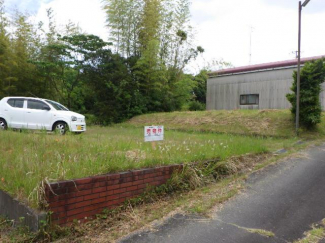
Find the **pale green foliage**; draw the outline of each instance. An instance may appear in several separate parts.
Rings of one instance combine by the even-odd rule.
[[[192,46],[193,38],[193,32],[190,23],[190,0],[105,0],[104,5],[107,15],[107,26],[109,27],[110,39],[113,43],[117,52],[127,57],[134,56],[141,56],[148,46],[148,43],[153,40],[159,41],[159,58],[161,62],[169,68],[177,69],[182,71],[189,60],[196,57],[199,52],[196,52],[197,48]]]
[[[47,9],[48,27],[49,31],[46,33],[47,39],[47,44],[51,45],[57,42],[57,33],[56,24],[55,24],[53,11],[50,7],[50,9]]]
[[[116,52],[128,57],[138,55],[139,49],[138,50],[139,42],[139,29],[141,18],[141,14],[143,6],[142,2],[138,0],[104,0],[104,8],[107,14],[107,25],[109,29],[110,35],[110,41],[112,41],[115,47]]]
[[[81,33],[82,33],[82,31],[79,25],[74,23],[70,20],[69,20],[67,24],[65,26],[64,35],[67,36],[77,35]]]
[[[174,15],[175,15],[174,11],[175,5],[174,0],[165,0],[163,5],[162,3],[162,14],[161,19],[162,17],[160,32],[160,58],[162,62],[166,65],[169,65],[171,60],[170,49],[172,47],[173,35]]]
[[[5,15],[4,0],[0,0],[0,33],[3,34],[6,32],[6,28],[8,25],[8,20]]]
[[[5,55],[4,55],[7,60],[6,69],[8,73],[6,78],[4,78],[4,85],[3,89],[4,93],[3,95],[19,95],[25,93],[27,89],[29,89],[33,80],[37,76],[35,68],[29,61],[36,59],[39,53],[38,40],[37,32],[32,23],[30,22],[28,14],[24,14],[17,11],[14,14],[8,27],[10,30],[7,35],[10,40],[9,45],[8,43]]]
[[[157,57],[159,50],[159,43],[158,41],[153,39],[149,41],[146,45],[147,45],[147,47],[143,52],[136,65],[136,69],[143,73],[138,73],[138,75],[142,75],[145,74],[143,78],[144,80],[144,85],[148,88],[147,92],[151,92],[150,91],[157,83],[156,84],[157,79],[160,79],[160,72],[161,68],[158,59],[157,61]]]
[[[173,46],[171,50],[173,57],[173,67],[176,68],[183,69],[186,63],[185,62],[186,57],[190,55],[192,46],[190,44],[191,40],[190,36],[191,34],[191,27],[189,23],[190,17],[190,9],[189,11],[190,4],[189,0],[178,0],[177,2],[174,21],[173,32]]]
[[[139,35],[139,40],[141,47],[141,52],[147,50],[145,49],[149,48],[149,42],[156,40],[159,40],[159,32],[161,24],[161,14],[162,10],[161,5],[161,0],[144,0],[144,6],[141,20],[140,24]]]
[[[5,15],[4,4],[4,0],[0,0],[0,95],[4,95],[7,91],[3,88],[7,85],[6,84],[10,82],[10,77],[9,75],[10,71],[8,63],[9,61],[8,57],[10,49],[9,47],[10,43],[7,30],[8,22],[8,21]]]
[[[33,45],[33,41],[35,34],[33,27],[33,26],[28,20],[29,16],[25,14],[18,12],[16,12],[14,20],[14,28],[15,26],[14,38],[13,42],[15,47],[14,49],[19,58],[25,59],[29,59],[35,52],[35,46]]]

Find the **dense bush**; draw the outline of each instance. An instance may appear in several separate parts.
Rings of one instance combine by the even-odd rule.
[[[206,70],[201,70],[194,78],[197,84],[195,88],[194,86],[193,92],[195,96],[195,100],[199,101],[200,103],[204,104],[206,103],[206,99],[207,83],[208,75]]]
[[[302,125],[307,128],[313,128],[317,124],[321,122],[321,112],[322,110],[320,102],[321,85],[325,79],[325,59],[317,60],[318,61],[307,62],[304,66],[301,71],[300,84],[300,105],[299,120]],[[291,88],[293,93],[287,95],[287,99],[292,105],[291,111],[294,116],[296,115],[296,104],[297,82],[297,72],[295,71],[293,75],[294,82]]]
[[[205,104],[195,100],[193,102],[192,100],[189,104],[189,110],[192,111],[201,111],[205,110],[205,106],[206,108]]]

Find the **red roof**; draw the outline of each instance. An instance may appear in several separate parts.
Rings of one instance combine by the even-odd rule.
[[[211,76],[214,76],[226,74],[232,74],[246,72],[261,70],[268,69],[278,68],[292,66],[296,66],[298,61],[297,59],[292,59],[294,60],[288,60],[284,61],[274,62],[262,64],[252,65],[239,67],[226,69],[221,70],[212,72],[207,75]],[[323,58],[325,58],[325,56],[316,56],[314,57],[302,58],[301,61],[302,64],[306,62]]]

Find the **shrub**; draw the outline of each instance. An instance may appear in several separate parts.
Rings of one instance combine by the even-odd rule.
[[[325,64],[324,66],[325,59],[315,61],[307,62],[301,70],[300,85],[300,104],[299,121],[301,125],[309,129],[321,122],[321,110],[322,112],[320,101],[321,85],[324,81],[325,77]],[[297,82],[297,72],[295,71],[293,75],[294,82],[291,88],[293,93],[287,95],[287,99],[292,105],[291,111],[294,116],[296,115],[296,104]]]
[[[86,120],[87,126],[92,125],[101,125],[102,123],[99,118],[92,114],[84,114]]]
[[[189,104],[189,110],[192,111],[201,111],[205,110],[206,107],[204,106],[206,105],[198,101],[194,100],[193,102],[192,100]]]

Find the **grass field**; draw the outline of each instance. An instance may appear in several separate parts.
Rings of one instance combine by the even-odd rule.
[[[250,153],[259,153],[273,151],[285,147],[291,147],[298,139],[293,136],[294,130],[289,111],[244,111],[215,111],[160,113],[136,117],[125,123],[107,127],[89,127],[87,133],[79,135],[69,134],[63,136],[41,132],[30,132],[6,131],[0,132],[0,189],[4,190],[35,207],[37,203],[37,188],[42,180],[50,182],[61,180],[73,179],[114,172],[172,164],[202,161],[217,158],[224,160],[230,157]],[[143,141],[143,125],[165,125],[165,140],[154,145]],[[302,133],[302,137],[315,138],[324,136],[324,121],[315,131]],[[255,134],[259,136],[246,136]]]
[[[145,123],[152,124],[165,124],[166,128],[171,129],[180,130],[203,131],[221,133],[225,133],[247,135],[272,136],[287,137],[291,137],[295,136],[295,126],[293,122],[292,116],[289,110],[232,110],[228,111],[207,111],[185,112],[160,113],[143,115],[135,117],[126,123],[132,126],[141,126]],[[322,120],[324,121],[313,131],[302,131],[302,137],[314,138],[316,136],[323,136],[325,133],[325,117],[323,113]]]
[[[26,202],[33,207],[37,207],[36,189],[42,180],[54,181],[77,178],[118,171],[122,171],[138,168],[197,161],[218,158],[225,160],[232,156],[252,154],[292,147],[299,139],[316,139],[322,141],[325,129],[325,121],[313,131],[303,131],[300,138],[294,137],[294,130],[289,111],[208,111],[204,112],[180,112],[145,115],[134,118],[128,122],[110,127],[89,127],[86,133],[81,135],[68,134],[63,136],[41,132],[18,132],[10,131],[0,132],[0,188]],[[99,234],[106,241],[113,241],[122,236],[168,214],[177,208],[193,213],[201,213],[211,209],[217,204],[223,202],[235,194],[240,190],[245,173],[262,167],[277,160],[286,155],[274,156],[267,154],[260,154],[231,158],[226,162],[237,161],[246,172],[196,189],[188,193],[183,192],[169,198],[162,197],[154,203],[128,209],[104,220],[104,217],[81,228],[78,224],[76,230],[54,232],[53,235],[62,234],[62,242],[79,241],[97,239]],[[10,222],[0,217],[0,233],[2,240],[14,242],[19,241],[29,242],[34,236],[19,229],[13,230],[10,226]],[[143,142],[143,125],[165,125],[165,141],[157,143],[155,147],[151,144]],[[306,233],[306,237],[299,242],[314,242],[323,232],[323,227],[314,226],[312,231]],[[315,142],[315,140],[295,147],[289,153]],[[266,161],[262,158],[273,158]]]
[[[215,158],[225,159],[231,156],[249,153],[258,153],[275,150],[284,147],[290,147],[297,139],[262,138],[220,134],[172,131],[166,130],[165,135],[165,141],[157,143],[155,148],[151,143],[143,143],[143,129],[119,126],[113,127],[90,127],[86,133],[81,135],[69,134],[65,136],[51,135],[44,133],[39,133],[7,131],[0,133],[1,144],[0,149],[0,179],[0,188],[16,196],[21,200],[29,199],[29,204],[35,207],[36,203],[36,191],[32,191],[44,180],[53,181],[78,178],[112,172],[128,170],[132,169],[187,162],[200,161]]]

